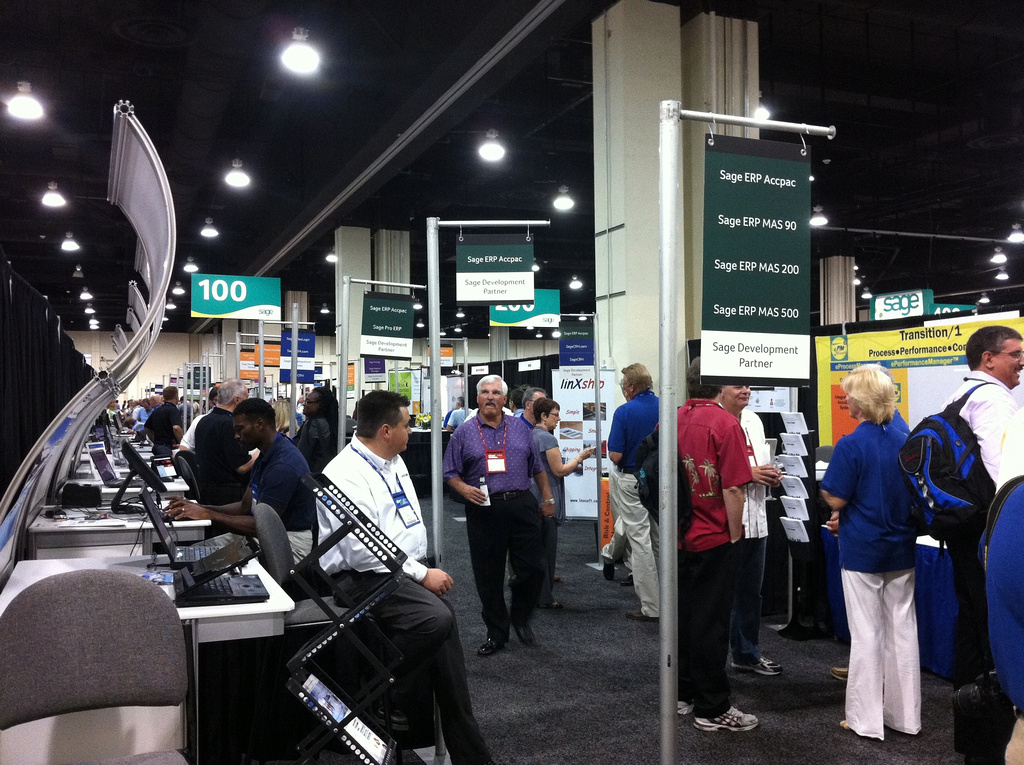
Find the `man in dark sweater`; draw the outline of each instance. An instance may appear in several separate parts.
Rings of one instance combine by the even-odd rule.
[[[173,452],[174,446],[179,443],[183,435],[181,416],[177,408],[178,392],[176,386],[170,385],[164,388],[162,405],[152,410],[145,424],[146,434],[153,444],[153,456],[170,456]]]
[[[218,386],[217,405],[197,425],[195,437],[195,449],[197,457],[199,489],[204,502],[213,505],[222,505],[240,501],[248,483],[248,475],[254,460],[235,438],[233,412],[236,406],[248,397],[248,392],[241,380],[229,380]]]

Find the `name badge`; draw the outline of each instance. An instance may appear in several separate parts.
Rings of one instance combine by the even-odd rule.
[[[410,528],[420,523],[420,520],[404,492],[400,491],[392,495],[399,516],[406,528]]]
[[[487,471],[489,474],[506,472],[506,462],[505,451],[503,450],[488,450],[485,452]]]

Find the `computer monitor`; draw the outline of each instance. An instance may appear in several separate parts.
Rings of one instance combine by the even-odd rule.
[[[116,486],[120,486],[120,482],[114,469],[110,462],[102,442],[92,442],[87,445],[89,456],[98,474],[104,485],[109,487]]]
[[[133,478],[138,475],[145,485],[149,487],[157,496],[158,504],[160,495],[166,492],[167,488],[155,471],[150,467],[129,442],[125,441],[122,445],[122,452],[128,464],[129,472],[117,493],[111,501],[111,513],[118,513],[137,512],[135,508],[129,509],[121,505],[121,501]]]

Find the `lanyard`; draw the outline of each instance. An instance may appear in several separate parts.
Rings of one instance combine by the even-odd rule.
[[[479,419],[477,419],[476,423],[485,455],[490,451],[496,451],[489,448],[485,440],[479,423]],[[503,453],[505,450],[505,444],[507,436],[507,419],[503,416],[503,428],[502,443],[500,449]]]
[[[397,473],[395,475],[396,479],[396,483],[398,487],[397,491],[392,491],[382,471],[364,454],[359,450],[353,447],[353,450],[363,458],[378,475],[383,481],[388,492],[393,498],[395,494],[404,493],[403,489],[401,485],[400,478]]]

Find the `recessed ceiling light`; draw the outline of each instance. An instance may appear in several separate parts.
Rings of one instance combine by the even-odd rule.
[[[569,284],[570,289],[576,290],[581,289],[583,285],[576,275],[573,275],[572,280]]]
[[[320,60],[319,53],[307,42],[308,30],[298,27],[293,30],[292,41],[281,54],[281,62],[287,69],[300,74],[310,74],[318,68]]]
[[[498,135],[498,131],[493,129],[489,129],[486,134],[487,139],[478,149],[479,155],[485,160],[491,162],[495,162],[499,161],[504,157],[506,152],[504,147],[497,141]]]
[[[827,224],[828,220],[823,213],[823,208],[820,204],[813,207],[813,214],[809,222],[811,226],[823,226]]]
[[[238,188],[247,187],[250,183],[250,176],[242,170],[242,161],[237,158],[232,161],[232,169],[226,175],[224,180],[229,185]]]
[[[553,205],[556,210],[562,211],[566,211],[572,208],[575,204],[573,199],[568,194],[568,186],[563,185],[558,188],[559,196],[553,201]]]
[[[8,103],[8,112],[13,116],[20,119],[32,120],[41,118],[43,114],[42,106],[32,94],[30,82],[22,81],[17,83],[18,94],[13,97]]]
[[[80,295],[80,299],[87,301],[92,299],[93,295],[89,291],[87,287],[83,287],[82,291]]]
[[[196,265],[192,256],[188,256],[185,265],[183,266],[183,270],[188,273],[193,273],[198,272],[199,269],[197,265]]]
[[[218,230],[213,226],[213,221],[212,217],[207,217],[205,220],[205,224],[200,233],[203,237],[212,238],[217,237],[219,234]]]
[[[43,196],[41,201],[44,205],[52,207],[60,207],[66,204],[65,198],[59,193],[56,181],[52,181],[48,183],[48,191]]]
[[[180,281],[176,281],[174,286],[172,289],[172,294],[177,295],[184,295],[186,291],[181,285]]]
[[[80,249],[80,245],[74,240],[72,232],[68,231],[65,238],[62,242],[61,247],[62,251],[71,252],[76,251]]]

